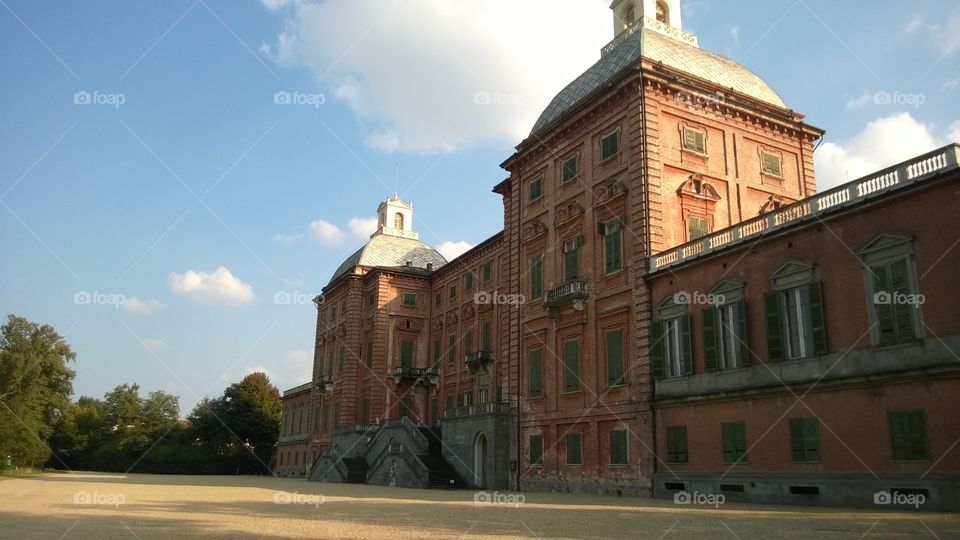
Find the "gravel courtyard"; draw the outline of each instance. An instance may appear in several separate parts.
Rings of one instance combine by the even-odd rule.
[[[66,473],[0,478],[0,538],[141,538],[181,538],[199,536],[214,538],[479,538],[512,537],[565,538],[763,538],[811,538],[838,539],[875,538],[960,538],[960,515],[900,513],[727,504],[719,508],[680,506],[664,501],[639,498],[615,498],[527,492],[522,502],[501,493],[497,503],[476,503],[474,491],[432,491],[357,485],[320,484],[290,479],[200,476],[116,475],[97,473]]]

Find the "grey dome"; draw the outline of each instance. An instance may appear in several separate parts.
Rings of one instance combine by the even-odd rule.
[[[338,268],[331,279],[331,283],[341,276],[350,272],[357,266],[366,267],[405,267],[408,261],[416,268],[425,269],[429,263],[435,270],[448,262],[438,251],[417,239],[377,233],[361,248],[345,260]]]
[[[780,108],[787,108],[781,97],[759,76],[732,60],[706,51],[648,28],[639,28],[634,32],[628,35],[597,62],[555,96],[534,125],[531,135],[539,131],[577,105],[589,94],[599,88],[621,71],[642,57],[688,73],[697,77]]]

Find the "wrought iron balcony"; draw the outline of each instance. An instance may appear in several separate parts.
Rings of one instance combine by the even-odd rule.
[[[465,357],[465,365],[471,373],[484,369],[494,361],[494,353],[491,351],[478,351],[469,353]]]
[[[414,367],[402,366],[396,366],[390,369],[390,374],[398,385],[403,380],[415,380],[415,384],[430,385],[436,384],[439,377],[437,368],[433,367]]]
[[[588,297],[587,282],[580,280],[573,280],[547,291],[544,298],[544,307],[556,307],[566,303],[584,299]]]
[[[326,374],[321,374],[316,377],[315,383],[315,387],[319,393],[329,392],[332,391],[334,386],[334,380],[332,375]]]

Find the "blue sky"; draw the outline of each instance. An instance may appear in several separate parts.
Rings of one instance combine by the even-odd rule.
[[[280,387],[294,386],[309,375],[315,311],[306,299],[319,292],[338,264],[361,244],[378,202],[396,190],[416,206],[415,226],[424,241],[453,251],[482,241],[503,226],[500,200],[489,189],[506,176],[500,167],[552,94],[591,64],[612,35],[609,11],[602,0],[451,2],[428,0],[229,1],[95,2],[0,0],[0,65],[4,74],[0,95],[0,308],[56,327],[78,352],[76,394],[98,396],[119,383],[132,382],[181,395],[183,416],[202,395],[214,395],[252,369],[266,368]],[[684,28],[699,35],[701,47],[736,59],[764,77],[790,105],[828,133],[816,157],[823,188],[960,137],[960,7],[951,1],[846,3],[812,0],[797,2],[688,0],[683,4]],[[494,105],[477,105],[476,92],[499,96]],[[274,302],[276,293],[292,293],[290,304]]]

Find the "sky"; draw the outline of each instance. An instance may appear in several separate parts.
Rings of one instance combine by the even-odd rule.
[[[395,193],[415,204],[414,229],[450,258],[496,233],[502,226],[502,204],[491,188],[507,175],[498,165],[510,156],[552,96],[599,58],[599,49],[614,37],[607,0],[168,0],[161,2],[39,0],[0,0],[0,310],[54,326],[77,352],[75,395],[101,396],[119,383],[139,383],[144,391],[163,390],[180,395],[182,417],[204,396],[214,396],[252,371],[265,370],[281,390],[309,381],[316,311],[309,299],[320,292],[338,265],[372,233],[377,203]],[[850,2],[827,0],[683,0],[683,28],[698,35],[701,47],[734,59],[762,76],[807,122],[828,131],[814,156],[821,190],[960,139],[960,3],[945,0]]]

